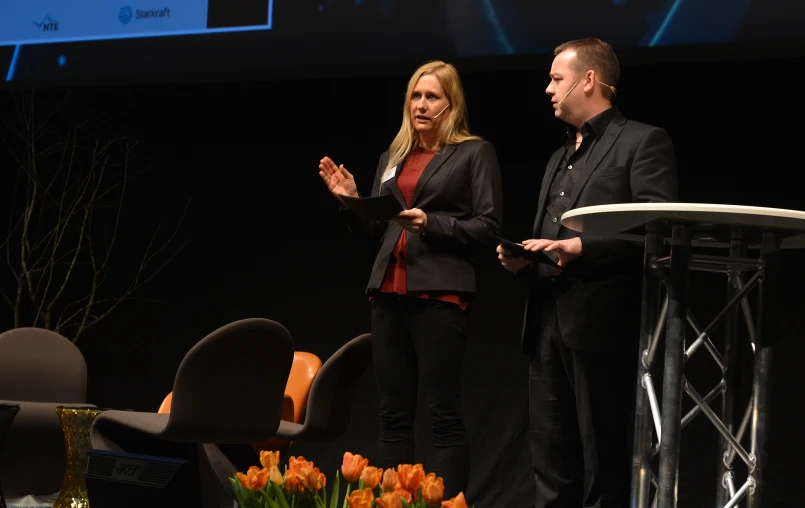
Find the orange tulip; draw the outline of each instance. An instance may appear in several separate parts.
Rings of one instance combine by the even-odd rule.
[[[269,475],[269,480],[273,483],[277,485],[282,485],[284,481],[282,473],[280,473],[278,466],[274,465],[270,470]]]
[[[299,491],[300,493],[317,491],[326,486],[326,478],[312,462],[306,460],[301,456],[298,458],[292,456],[289,460],[288,469],[285,480],[285,488],[288,493]]]
[[[441,502],[441,508],[468,508],[468,506],[464,496],[463,492],[460,492],[457,496],[452,499],[445,501]]]
[[[422,491],[425,502],[430,506],[439,506],[443,500],[444,492],[444,487],[443,478],[439,477],[437,478],[434,473],[429,473],[422,485]]]
[[[263,467],[270,470],[273,466],[278,466],[279,462],[280,462],[279,451],[260,451],[260,462]]]
[[[377,508],[402,508],[402,503],[400,495],[392,492],[386,492],[379,498],[375,500]]]
[[[285,476],[284,487],[286,493],[291,494],[301,491],[301,485],[299,479],[293,474],[288,471]]]
[[[412,502],[412,494],[408,491],[403,488],[398,480],[395,486],[394,493],[400,497],[404,498],[409,504]]]
[[[326,486],[326,476],[320,472],[318,468],[310,467],[308,468],[304,468],[299,475],[301,482],[308,491],[315,492]]]
[[[259,468],[256,466],[251,466],[246,474],[240,473],[235,474],[237,478],[245,488],[255,491],[264,489],[267,485],[269,474],[269,470]]]
[[[361,455],[354,455],[350,452],[345,452],[341,469],[342,475],[347,482],[357,482],[363,470],[368,464],[368,459],[363,458]]]
[[[376,488],[380,483],[380,482],[383,477],[383,470],[372,466],[367,466],[362,472],[360,478],[363,482],[364,487],[372,489]]]
[[[374,497],[371,489],[365,488],[365,489],[353,491],[347,499],[347,502],[350,508],[372,508]]]
[[[407,491],[415,495],[424,481],[426,476],[422,464],[411,465],[409,464],[400,464],[397,469],[398,475],[398,479],[402,487]]]
[[[390,468],[384,472],[382,482],[382,488],[383,492],[393,492],[395,489],[395,487],[398,483],[398,474],[394,469]]]
[[[302,486],[299,479],[296,475],[291,473],[289,469],[285,476],[284,487],[286,493],[291,494],[295,492],[302,492]]]

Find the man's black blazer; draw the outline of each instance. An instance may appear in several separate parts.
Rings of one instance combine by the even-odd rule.
[[[636,328],[623,320],[635,319],[627,310],[639,304],[643,245],[635,242],[605,238],[586,233],[578,233],[563,227],[559,232],[559,240],[580,236],[582,240],[582,255],[574,260],[557,276],[549,275],[545,264],[541,267],[534,264],[525,270],[529,283],[521,343],[525,352],[533,352],[542,328],[550,323],[540,323],[540,310],[554,304],[561,336],[568,346],[578,351],[592,351],[610,347],[621,331]],[[606,204],[640,202],[676,202],[678,198],[676,164],[672,140],[663,129],[628,120],[619,111],[613,118],[589,155],[582,172],[574,178],[575,186],[571,195],[569,209]],[[542,184],[533,234],[539,239],[547,203],[547,194],[562,158],[564,148],[560,148],[550,157]]]
[[[411,207],[407,207],[396,181],[405,163],[401,162],[385,182],[381,182],[389,156],[388,150],[382,154],[379,161],[371,195],[393,194],[404,208],[421,208],[427,215],[427,224],[420,236],[406,231],[406,260],[407,288],[411,291],[439,291],[469,293],[476,293],[475,256],[481,247],[494,256],[494,235],[500,235],[502,227],[502,186],[500,170],[494,146],[487,141],[472,140],[442,147],[425,168],[416,185]],[[350,230],[367,232],[379,242],[367,290],[376,290],[380,288],[402,227],[393,221],[380,221],[364,222],[347,209],[343,212]]]

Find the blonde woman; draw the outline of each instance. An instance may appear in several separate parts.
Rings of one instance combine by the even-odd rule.
[[[462,418],[460,381],[462,358],[468,335],[469,319],[467,309],[476,291],[475,256],[480,247],[496,245],[491,235],[500,235],[502,223],[502,194],[500,170],[493,145],[470,133],[462,86],[456,68],[449,64],[435,60],[418,68],[408,83],[401,127],[386,153],[381,154],[371,195],[392,194],[405,209],[391,221],[364,222],[346,208],[342,212],[352,232],[368,232],[380,241],[366,293],[371,297],[374,368],[380,402],[380,460],[382,468],[417,462],[414,453],[413,427],[418,385],[422,387],[429,406],[434,445],[427,455],[433,462],[424,461],[425,468],[444,478],[446,499],[466,490],[469,471],[469,450]],[[352,174],[326,156],[320,161],[319,174],[333,195],[340,200],[340,195],[359,196]]]

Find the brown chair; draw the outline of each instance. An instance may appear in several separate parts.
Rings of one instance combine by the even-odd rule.
[[[172,402],[172,397],[173,393],[169,392],[168,394],[160,405],[158,411],[159,414],[166,414],[170,413],[171,404]]]
[[[321,367],[322,363],[319,357],[311,353],[296,351],[294,355],[292,366],[285,389],[281,415],[281,420],[297,423],[301,422],[306,408],[307,399],[314,379]],[[252,446],[256,453],[262,450],[280,451],[283,456],[290,446],[290,441],[271,437],[269,440],[253,443]],[[161,403],[158,412],[162,414],[170,414],[173,392],[170,392]]]
[[[0,404],[20,405],[19,411],[7,432],[5,443],[0,453],[0,476],[6,496],[50,496],[59,492],[65,472],[66,454],[63,432],[55,410],[58,405],[75,405],[86,406],[87,370],[85,359],[78,349],[70,340],[55,332],[39,328],[19,328],[0,333]]]

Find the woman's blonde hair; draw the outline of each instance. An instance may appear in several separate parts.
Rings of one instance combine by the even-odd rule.
[[[403,118],[401,128],[389,146],[389,159],[380,182],[385,180],[386,174],[393,168],[402,162],[405,158],[419,143],[419,134],[414,127],[410,111],[410,102],[417,82],[424,75],[433,73],[439,81],[450,105],[443,114],[447,116],[440,124],[438,135],[439,145],[456,144],[470,140],[480,140],[480,137],[470,134],[468,124],[468,117],[463,90],[458,72],[453,65],[440,61],[431,61],[418,68],[409,79],[403,110]]]

